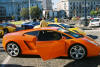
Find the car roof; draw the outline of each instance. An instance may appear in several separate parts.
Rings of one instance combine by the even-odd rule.
[[[51,24],[62,24],[60,23],[48,23]]]
[[[23,32],[23,33],[31,31],[44,30],[56,30],[60,28],[58,27],[39,27],[41,28],[30,29],[17,31],[18,32]]]
[[[61,23],[48,23],[51,24],[55,24],[59,25],[62,24],[67,25],[69,24]]]
[[[60,27],[41,27],[39,28],[35,28],[38,30],[56,30]]]

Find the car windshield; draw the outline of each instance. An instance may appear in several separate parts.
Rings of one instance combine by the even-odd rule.
[[[65,28],[70,28],[70,26],[63,24],[59,24]]]
[[[98,22],[100,20],[98,19],[95,19],[91,20],[91,22]]]
[[[60,28],[59,27],[58,31],[61,31],[72,36],[76,38],[81,38],[85,36],[78,34],[77,34],[68,30],[67,30]]]
[[[26,24],[30,24],[32,22],[26,22],[28,23],[24,23]]]

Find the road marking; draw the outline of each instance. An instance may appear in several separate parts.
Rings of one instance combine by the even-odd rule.
[[[7,56],[7,58],[1,63],[1,67],[5,67],[5,64],[7,64],[11,57],[12,56]]]

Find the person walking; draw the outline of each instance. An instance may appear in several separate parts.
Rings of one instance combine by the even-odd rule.
[[[55,23],[58,23],[58,18],[55,17],[54,19]]]
[[[43,19],[40,21],[40,27],[48,27],[48,23],[45,21],[45,18],[41,18]]]

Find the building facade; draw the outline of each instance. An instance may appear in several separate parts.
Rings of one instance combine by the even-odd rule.
[[[52,4],[52,0],[43,0],[43,16],[47,18],[54,16],[53,15],[53,9]]]
[[[43,9],[46,10],[52,10],[52,0],[43,0]]]
[[[29,0],[0,0],[0,19],[4,20],[7,19],[11,19],[13,16],[15,19],[16,20],[20,19],[20,12],[22,8],[29,8]],[[34,6],[38,5],[39,8],[42,9],[42,0],[30,0],[30,6]]]
[[[59,2],[57,4],[57,11],[64,10],[66,10],[66,1],[64,0],[59,0]]]
[[[64,0],[64,3],[63,5],[62,3],[64,10],[65,10],[68,17],[78,16],[79,17],[84,17],[85,16],[85,12],[87,16],[90,16],[90,12],[93,10],[96,10],[100,8],[100,0],[86,0],[86,12],[85,9],[85,0]],[[62,5],[57,6],[59,7]],[[67,8],[64,8],[65,7]],[[61,9],[62,11],[62,8]],[[62,1],[63,1],[63,0],[62,0]]]

